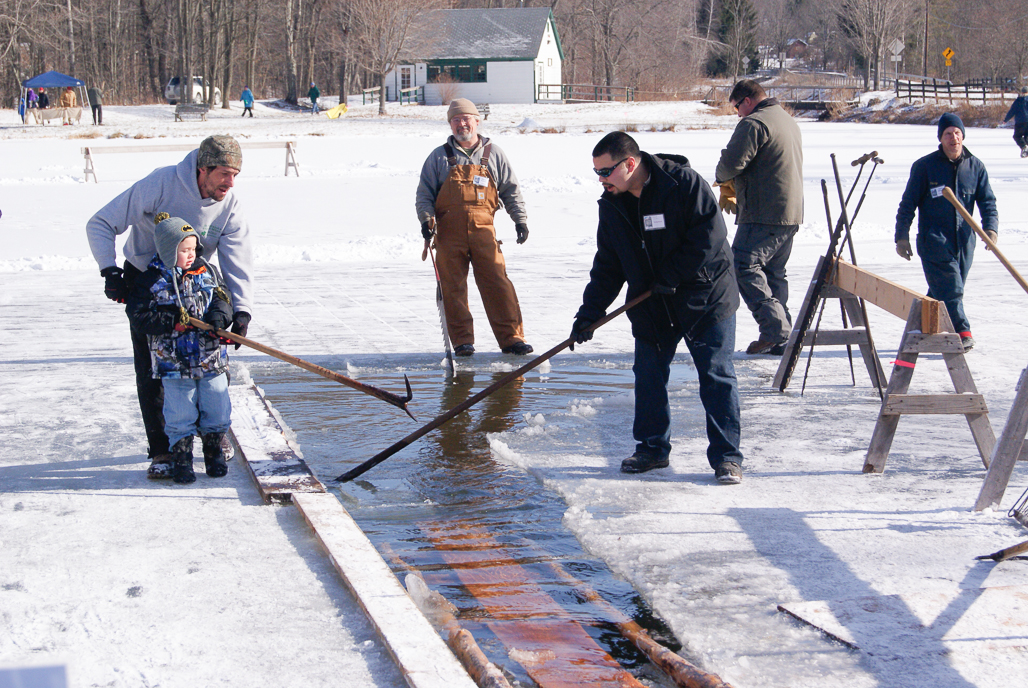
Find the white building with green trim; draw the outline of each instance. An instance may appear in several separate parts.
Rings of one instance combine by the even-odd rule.
[[[424,103],[436,106],[459,96],[477,103],[539,103],[539,84],[557,85],[561,84],[563,52],[552,12],[545,8],[439,10],[431,13],[427,21],[418,28],[412,40],[416,57],[407,64],[399,64],[386,78],[386,101],[398,101],[402,89],[424,86]],[[550,90],[558,100],[560,88]]]

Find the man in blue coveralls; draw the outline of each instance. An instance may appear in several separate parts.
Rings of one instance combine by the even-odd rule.
[[[918,216],[917,250],[929,288],[927,295],[945,303],[955,331],[959,333],[965,351],[971,350],[975,343],[963,306],[962,300],[976,242],[974,231],[942,195],[943,189],[949,187],[970,214],[978,204],[984,231],[994,243],[998,240],[998,217],[995,198],[983,163],[963,146],[965,130],[961,119],[954,113],[944,113],[938,123],[939,149],[914,163],[897,212],[895,232],[896,252],[908,261],[913,255],[909,238],[909,230],[916,208]]]

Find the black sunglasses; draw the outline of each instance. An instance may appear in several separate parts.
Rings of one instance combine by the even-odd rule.
[[[614,172],[616,168],[624,162],[630,158],[626,157],[614,165],[610,167],[606,167],[598,169],[593,168],[594,173],[598,176],[602,178],[607,178]]]

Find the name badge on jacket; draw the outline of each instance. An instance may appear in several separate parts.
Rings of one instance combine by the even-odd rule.
[[[943,191],[946,187],[944,185],[940,185],[930,189],[931,197],[934,199],[943,197]]]
[[[643,227],[645,231],[647,231],[666,228],[665,218],[663,214],[655,214],[653,215],[647,215],[643,216]]]
[[[486,176],[478,175],[474,175],[473,181],[476,186],[489,186],[489,178]]]

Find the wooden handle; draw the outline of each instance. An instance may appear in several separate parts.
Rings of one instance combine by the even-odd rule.
[[[1028,293],[1028,284],[1025,280],[980,226],[957,198],[953,192],[949,187],[944,187],[942,194],[955,208],[963,218],[974,230],[1010,273],[1022,288]]]

